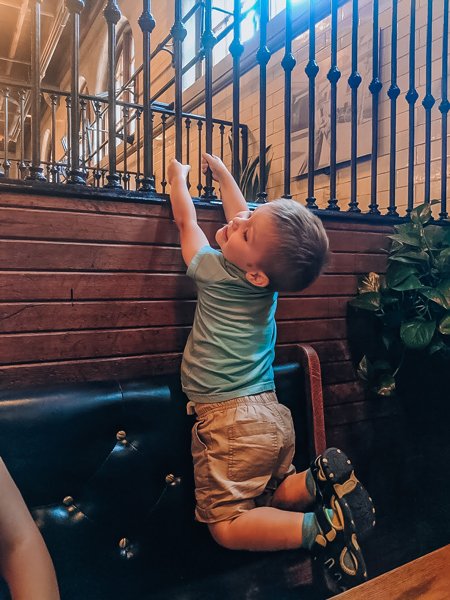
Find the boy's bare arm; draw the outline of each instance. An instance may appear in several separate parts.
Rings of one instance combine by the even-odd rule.
[[[171,186],[170,197],[174,219],[180,233],[180,240],[183,259],[188,267],[198,250],[209,243],[204,233],[198,225],[196,213],[193,203],[186,184],[186,178],[190,168],[188,165],[184,165],[173,159],[168,166],[168,181]]]
[[[216,156],[204,153],[202,156],[202,171],[205,173],[208,167],[211,169],[213,178],[219,183],[222,201],[226,219],[229,223],[238,213],[248,210],[248,206],[234,178],[220,159]]]

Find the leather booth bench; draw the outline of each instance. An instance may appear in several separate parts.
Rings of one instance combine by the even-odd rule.
[[[0,454],[21,492],[43,535],[55,564],[62,600],[158,600],[225,599],[280,600],[299,597],[298,587],[302,585],[302,598],[315,597],[314,587],[303,587],[310,580],[311,564],[306,552],[252,553],[225,550],[212,541],[206,526],[196,523],[193,516],[194,498],[190,438],[193,417],[186,415],[186,396],[181,392],[178,375],[138,380],[84,383],[0,392]],[[317,356],[312,348],[301,345],[293,362],[276,366],[276,383],[279,400],[291,408],[296,428],[297,442],[296,467],[303,469],[313,456],[325,448],[320,368]],[[0,600],[10,598],[3,585]]]

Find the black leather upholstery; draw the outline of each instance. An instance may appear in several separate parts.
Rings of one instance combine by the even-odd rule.
[[[269,554],[231,552],[218,547],[210,538],[206,527],[193,521],[193,483],[190,450],[190,430],[193,420],[185,411],[186,398],[179,388],[178,378],[161,376],[145,380],[82,384],[0,393],[0,453],[30,508],[44,536],[55,564],[63,600],[96,600],[224,598],[291,598],[300,580],[299,567],[306,557],[302,552]],[[297,434],[299,468],[307,463],[302,373],[296,363],[276,369],[278,398],[293,410]]]

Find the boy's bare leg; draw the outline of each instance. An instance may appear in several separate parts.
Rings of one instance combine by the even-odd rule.
[[[303,471],[292,475],[286,478],[279,486],[273,495],[272,506],[281,509],[291,511],[303,511],[312,505],[315,499],[308,489],[306,482],[307,471]]]
[[[229,521],[223,521],[209,525],[210,532],[215,540],[221,545],[229,549],[239,550],[272,551],[301,548],[302,540],[303,513],[291,512],[270,507],[259,507],[248,511]]]
[[[0,460],[0,571],[8,584],[13,600],[60,600],[55,572],[51,559],[43,539],[27,508],[19,491],[1,459]]]

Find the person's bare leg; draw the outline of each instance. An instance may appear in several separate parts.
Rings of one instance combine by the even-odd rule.
[[[303,511],[309,507],[310,507],[314,500],[306,484],[306,477],[307,471],[303,471],[303,472],[291,475],[285,479],[284,479],[275,492],[272,499],[272,506],[281,509],[291,511]]]
[[[0,571],[7,583],[13,600],[60,600],[59,592],[54,568],[46,546],[42,537],[27,508],[19,491],[0,458]]]
[[[270,507],[258,507],[242,514],[233,520],[209,524],[210,531],[214,539],[221,545],[229,549],[239,550],[270,551],[301,548],[302,542],[303,513],[291,512]]]

